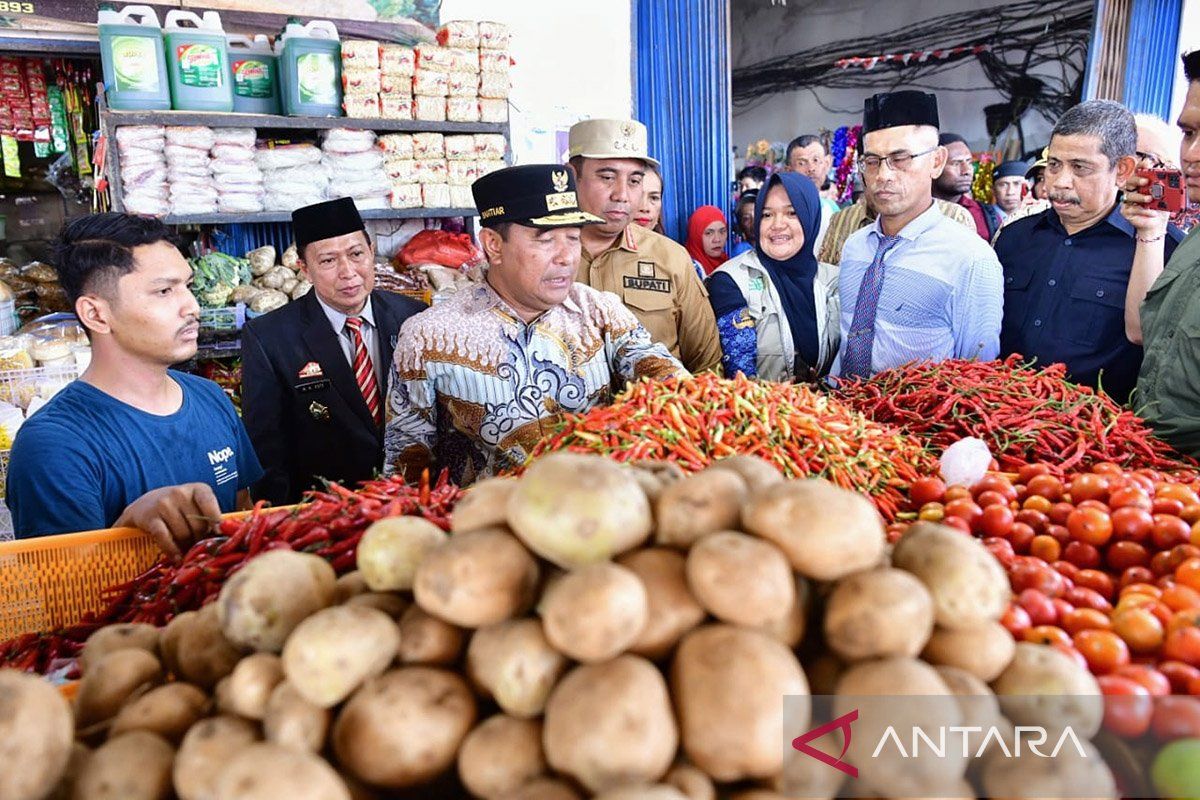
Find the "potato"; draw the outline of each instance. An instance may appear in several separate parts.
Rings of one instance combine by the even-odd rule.
[[[455,673],[427,667],[404,667],[371,679],[353,695],[340,712],[333,728],[332,745],[340,764],[355,777],[377,787],[396,788],[418,785],[433,779],[452,765],[460,746],[476,719],[475,701],[465,682]]]
[[[405,664],[421,664],[429,666],[448,666],[457,662],[463,650],[465,637],[463,629],[432,616],[415,605],[404,612],[399,621],[400,643],[398,651],[398,662]]]
[[[518,719],[501,713],[486,720],[467,735],[458,754],[458,773],[464,786],[476,797],[490,798],[504,796],[546,772],[546,764],[541,742],[542,726],[540,721]]]
[[[546,707],[543,740],[547,763],[556,771],[570,776],[592,792],[599,792],[624,784],[657,781],[667,772],[675,755],[679,738],[665,683],[660,672],[649,662],[637,656],[623,655],[610,661],[578,667],[566,675],[552,693]]]
[[[601,456],[559,452],[543,457],[534,462],[519,482],[509,501],[508,522],[514,533],[536,554],[565,569],[607,560],[640,544],[647,538],[653,527],[650,505],[632,470]]]
[[[331,715],[329,711],[307,701],[286,679],[275,687],[268,701],[263,720],[264,739],[270,742],[302,751],[319,752],[323,747],[329,730]]]
[[[1046,727],[1049,738],[1056,741],[1068,725],[1079,738],[1091,738],[1098,732],[1103,716],[1103,702],[1098,684],[1092,675],[1068,656],[1048,646],[1022,642],[1015,645],[1013,659],[991,686],[999,698],[1002,711],[1016,725]]]
[[[624,786],[607,791],[595,796],[594,800],[688,800],[688,797],[677,788],[668,784],[657,784],[653,785],[633,786]]]
[[[115,650],[131,648],[144,650],[158,656],[159,631],[155,626],[145,623],[121,623],[106,626],[97,630],[89,636],[78,659],[80,671],[85,674],[91,666],[104,655]]]
[[[265,716],[267,705],[273,691],[285,678],[282,660],[278,656],[268,653],[255,653],[240,660],[228,678],[228,707],[221,707],[225,711],[249,719],[261,721]]]
[[[1029,752],[1027,744],[1023,749],[1021,757],[1005,757],[998,748],[986,761],[982,774],[984,796],[998,800],[1008,800],[1012,798],[1116,798],[1120,796],[1112,774],[1101,754],[1090,741],[1080,736],[1079,743],[1083,750],[1083,757],[1072,741],[1067,741],[1055,757],[1039,757]],[[1038,749],[1047,756],[1054,752],[1059,738],[1052,736]]]
[[[919,727],[935,736],[939,729],[963,725],[963,719],[959,703],[936,671],[925,663],[912,658],[890,657],[853,664],[842,676],[838,684],[832,712],[835,718],[859,708],[861,716],[854,724],[852,737],[844,759],[859,769],[859,781],[871,790],[901,797],[938,797],[955,790],[965,773],[969,761],[961,748],[961,737],[953,740],[958,746],[947,746],[944,758],[931,757],[925,750],[922,757],[911,757],[912,729]],[[885,734],[890,725],[906,749],[902,754]]]
[[[132,730],[145,730],[159,735],[174,745],[178,744],[188,729],[207,713],[210,703],[208,696],[201,689],[189,684],[176,682],[157,687],[130,701],[119,711],[113,720],[108,736],[113,737]]]
[[[724,470],[707,470],[687,476],[663,490],[655,503],[655,516],[657,523],[656,540],[657,544],[687,549],[704,536],[720,531],[737,528],[742,507],[748,495],[748,487],[737,472]]]
[[[507,525],[507,511],[510,498],[519,483],[515,477],[494,477],[473,484],[454,508],[451,519],[451,529],[454,534],[495,527],[503,527]]]
[[[321,708],[329,708],[341,702],[368,679],[382,674],[395,658],[399,645],[400,633],[397,625],[385,612],[361,606],[346,605],[328,608],[317,612],[299,624],[288,639],[282,654],[284,673],[291,684],[302,697]]]
[[[443,620],[462,627],[474,628],[497,623],[521,614],[531,606],[538,579],[538,568],[534,559],[518,540],[506,532],[492,529],[458,534],[425,555],[417,571],[414,587],[415,601],[427,612]]]
[[[347,606],[360,606],[375,609],[384,613],[392,619],[397,619],[412,606],[411,602],[401,594],[394,592],[372,592],[368,591],[349,598],[343,603]]]
[[[91,756],[92,750],[77,740],[71,747],[66,766],[56,787],[49,795],[45,796],[45,800],[71,800],[80,774],[87,761]],[[4,782],[0,778],[0,783]],[[11,795],[1,795],[7,797]]]
[[[783,751],[779,737],[784,724],[784,695],[809,695],[807,680],[792,650],[763,633],[724,624],[709,624],[687,634],[678,647],[671,668],[671,688],[679,717],[683,748],[689,760],[715,780],[722,782],[769,777],[781,772]],[[801,719],[789,719],[788,723],[807,728],[808,713]]]
[[[835,797],[856,797],[861,796],[852,791],[846,792],[841,791],[846,781],[846,774],[792,747],[786,747],[781,774],[770,779],[769,786],[775,793],[790,798],[809,798],[813,800],[831,800]],[[835,729],[830,732],[809,742],[807,745],[836,759],[842,755],[843,738],[841,729]]]
[[[621,557],[617,563],[633,572],[642,582],[647,598],[646,623],[628,650],[632,653],[656,660],[667,655],[685,633],[698,625],[705,619],[706,613],[689,590],[686,579],[685,556],[674,549],[656,547],[638,550]]]
[[[854,574],[840,580],[827,600],[824,622],[825,638],[832,650],[845,660],[850,661],[892,656],[916,657],[925,645],[933,628],[933,603],[930,594],[919,580],[909,573],[894,568],[881,568]]]
[[[607,562],[585,566],[568,573],[547,587],[538,609],[547,638],[551,645],[570,658],[586,663],[608,660],[626,650],[636,639],[646,622],[648,610],[646,591],[635,573],[616,564]]]
[[[175,759],[173,770],[173,785],[180,800],[214,800],[217,779],[222,768],[248,745],[260,740],[256,726],[246,720],[230,716],[218,716],[202,720],[187,731]]]
[[[694,597],[712,614],[723,622],[751,627],[759,627],[783,620],[795,601],[795,583],[792,570],[785,556],[773,545],[758,538],[730,531],[724,531],[705,536],[694,544],[688,554],[686,569],[688,585]]]
[[[566,782],[558,779],[544,778],[538,778],[522,786],[507,796],[504,800],[581,800],[580,794]]]
[[[212,687],[233,671],[241,657],[241,652],[223,635],[218,616],[218,610],[215,603],[207,605],[192,619],[183,624],[176,637],[171,638],[176,642],[173,653],[179,678],[207,689]],[[168,638],[164,635],[164,643]]]
[[[178,656],[178,644],[182,638],[183,632],[193,624],[199,615],[199,611],[188,611],[177,615],[169,621],[160,633],[159,642],[159,651],[161,655],[162,663],[169,673],[178,677],[181,671]]]
[[[986,683],[998,677],[1009,664],[1015,651],[1015,643],[1010,633],[999,622],[985,622],[975,627],[956,630],[944,628],[935,628],[922,654],[924,660],[933,664],[960,667]]]
[[[74,800],[166,800],[172,794],[172,764],[175,754],[174,748],[161,737],[147,731],[134,730],[111,739],[94,751],[84,764],[76,782],[73,796]]]
[[[654,460],[643,460],[627,464],[634,469],[633,475],[645,493],[652,507],[657,503],[657,499],[667,487],[684,478],[687,474],[675,462]]]
[[[803,639],[807,628],[807,623],[811,600],[811,588],[807,579],[797,573],[792,574],[794,585],[793,600],[782,617],[758,627],[760,631],[793,649],[798,647]]]
[[[337,578],[335,582],[335,604],[341,604],[356,596],[370,591],[365,579],[360,571],[354,570]]]
[[[225,583],[216,603],[220,624],[225,637],[235,646],[268,652],[280,653],[289,634],[301,621],[317,611],[332,604],[335,594],[335,573],[329,563],[319,556],[283,550],[273,550],[254,557]]]
[[[708,469],[726,469],[736,472],[743,480],[752,495],[762,489],[784,481],[784,477],[777,467],[767,460],[757,456],[740,454],[725,457],[713,462]]]
[[[881,518],[873,505],[859,494],[841,489],[824,480],[810,479],[775,483],[752,496],[742,511],[742,526],[744,530],[772,542],[784,552],[794,569],[806,577],[824,581],[830,581],[879,565],[884,554],[885,534]]]
[[[159,684],[163,678],[163,670],[158,658],[145,650],[137,649],[123,649],[109,652],[94,663],[91,669],[80,682],[75,702],[75,715],[77,727],[82,730],[111,719],[132,695]]]
[[[684,763],[678,763],[667,772],[663,781],[677,789],[689,800],[716,800],[716,790],[711,778],[701,770],[692,765]]]
[[[806,676],[809,681],[812,694],[817,695],[831,695],[835,693],[838,682],[848,666],[832,653],[822,652],[803,664]]]
[[[417,567],[427,552],[445,542],[448,537],[441,529],[424,518],[412,516],[398,516],[380,519],[369,526],[362,536],[357,551],[357,566],[370,590],[378,592],[412,589]]]
[[[567,659],[548,642],[541,623],[533,619],[521,619],[479,629],[471,638],[467,652],[467,671],[473,681],[496,701],[506,713],[519,718],[530,718],[542,714],[551,691],[567,667]]]
[[[11,669],[0,669],[0,764],[6,765],[0,771],[0,798],[7,800],[41,800],[59,783],[66,769],[72,748],[74,725],[68,704],[56,688],[41,678]]]
[[[965,727],[979,729],[968,734],[968,751],[973,757],[979,754],[981,747],[987,742],[987,751],[997,746],[994,739],[988,739],[991,729],[995,728],[1006,741],[1011,743],[1013,734],[1012,726],[1001,713],[998,700],[986,683],[965,670],[950,666],[938,666],[934,669],[957,699]]]
[[[936,624],[952,630],[976,628],[986,622],[998,620],[1007,608],[1011,595],[1010,585],[1002,566],[979,541],[953,528],[926,522],[918,522],[910,527],[896,543],[892,555],[893,566],[911,572],[927,586],[933,598]]]
[[[348,789],[328,762],[318,756],[269,743],[256,743],[244,748],[222,768],[216,780],[214,800],[277,800],[282,797],[291,800],[352,800]]]

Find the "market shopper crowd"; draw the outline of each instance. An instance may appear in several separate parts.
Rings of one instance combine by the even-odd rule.
[[[1036,162],[1005,161],[995,170],[994,205],[972,197],[973,155],[963,138],[941,128],[936,96],[911,89],[875,95],[865,102],[859,170],[863,194],[844,209],[828,194],[832,157],[821,137],[805,134],[790,142],[781,172],[749,166],[736,176],[739,196],[728,218],[720,202],[695,210],[684,246],[661,234],[662,194],[671,181],[648,151],[646,128],[633,120],[588,120],[571,128],[567,164],[510,166],[473,185],[487,265],[485,280],[427,308],[374,288],[375,246],[351,200],[328,201],[293,213],[294,238],[313,293],[246,326],[243,420],[216,386],[169,369],[195,352],[199,309],[187,288],[188,268],[161,222],[115,213],[72,222],[63,232],[57,268],[95,352],[88,371],[22,426],[10,458],[7,499],[19,538],[132,523],[152,533],[169,553],[220,515],[258,499],[291,504],[324,479],[354,484],[380,471],[416,480],[424,470],[447,469],[462,484],[521,465],[561,415],[604,405],[626,382],[720,370],[770,380],[837,383],[920,360],[989,359],[1011,355],[1065,364],[1070,377],[1128,403],[1181,452],[1200,456],[1200,240],[1195,227],[1187,240],[1165,211],[1150,210],[1143,168],[1182,168],[1190,202],[1200,204],[1200,53],[1184,55],[1188,87],[1176,145],[1167,126],[1106,100],[1085,101],[1063,114]],[[739,251],[724,259],[729,230],[739,232]]]

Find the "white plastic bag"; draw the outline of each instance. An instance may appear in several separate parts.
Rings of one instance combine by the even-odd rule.
[[[973,486],[985,476],[993,457],[986,443],[979,438],[969,437],[957,441],[945,450],[940,459],[940,475],[947,485]]]
[[[344,172],[354,171],[361,172],[381,169],[384,162],[384,155],[382,151],[373,148],[364,152],[345,154],[326,153],[320,162],[330,170],[331,175],[335,176]]]
[[[335,128],[325,132],[322,137],[322,150],[328,153],[356,153],[368,151],[374,147],[376,139],[375,133],[369,130],[363,130],[340,128]]]
[[[253,147],[249,147],[239,144],[223,144],[219,143],[212,148],[211,153],[214,159],[233,162],[253,162],[255,159],[255,151]]]
[[[254,128],[213,128],[214,145],[238,145],[251,150],[256,142],[256,132]]]
[[[212,128],[205,126],[168,126],[165,130],[165,137],[168,145],[177,145],[207,151],[215,145],[215,135]]]
[[[256,160],[260,168],[264,170],[303,166],[307,164],[315,164],[321,161],[321,152],[316,146],[309,144],[299,144],[267,149],[263,148],[256,151]]]

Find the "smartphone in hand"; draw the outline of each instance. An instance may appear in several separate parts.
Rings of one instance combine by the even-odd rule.
[[[1140,194],[1149,195],[1151,199],[1146,204],[1146,208],[1174,213],[1180,211],[1186,206],[1187,198],[1183,176],[1179,170],[1165,169],[1139,169],[1136,175],[1149,180],[1149,184],[1138,190]]]

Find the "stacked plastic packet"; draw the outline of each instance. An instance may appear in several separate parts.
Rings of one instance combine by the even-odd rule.
[[[167,214],[170,210],[166,160],[164,152],[166,143],[164,127],[155,125],[119,126],[115,134],[122,185],[122,199],[125,211],[134,214],[160,216]]]
[[[214,128],[214,144],[210,152],[211,156],[210,166],[213,176],[213,183],[218,192],[218,211],[222,213],[256,213],[264,210],[264,177],[255,160],[256,131],[252,128]]]
[[[322,151],[314,144],[293,144],[277,146],[268,143],[255,151],[255,162],[262,173],[264,193],[263,206],[266,211],[292,211],[297,208],[321,202],[326,199],[329,177],[327,169],[321,164]]]
[[[377,146],[374,132],[367,130],[333,129],[323,132],[321,163],[331,176],[327,193],[329,198],[352,197],[360,210],[388,208],[391,183],[384,170],[385,155]]]
[[[167,179],[169,186],[170,214],[177,216],[189,216],[216,213],[218,206],[219,192],[213,182],[210,152],[215,144],[215,136],[212,128],[205,126],[168,126],[165,131],[165,155],[167,167]]]

